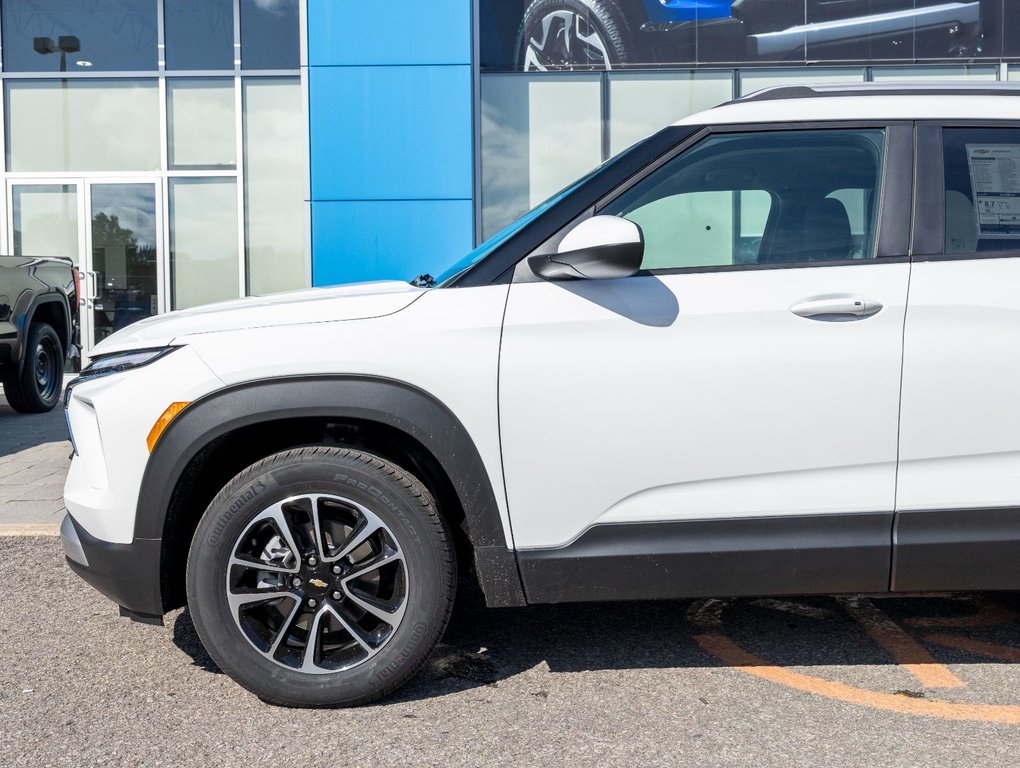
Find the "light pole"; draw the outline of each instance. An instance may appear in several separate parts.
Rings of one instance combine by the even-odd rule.
[[[72,35],[58,37],[56,45],[51,37],[34,37],[33,42],[33,47],[36,52],[42,55],[47,55],[53,53],[60,53],[59,71],[65,74],[67,70],[67,54],[79,52],[81,47],[79,37]],[[70,131],[68,119],[68,111],[67,94],[68,84],[66,76],[62,81],[63,165],[63,170],[69,170],[69,145]]]

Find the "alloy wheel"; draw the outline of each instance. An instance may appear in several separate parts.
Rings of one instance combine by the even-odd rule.
[[[540,37],[529,37],[525,48],[523,65],[524,71],[542,71],[566,69],[612,69],[606,43],[597,29],[580,14],[570,10],[557,10],[542,17]]]
[[[356,667],[377,654],[393,635],[403,619],[408,593],[408,576],[403,554],[392,532],[369,508],[337,495],[309,494],[287,498],[258,513],[235,542],[227,567],[226,587],[229,606],[235,625],[258,652],[280,666],[309,674],[328,674]]]

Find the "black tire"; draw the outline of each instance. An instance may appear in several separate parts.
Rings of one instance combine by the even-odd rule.
[[[24,349],[22,369],[20,373],[14,372],[3,380],[4,394],[11,407],[21,413],[41,413],[51,411],[59,401],[62,389],[64,368],[64,351],[56,331],[47,323],[35,323],[30,326]]]
[[[383,697],[409,680],[426,660],[445,629],[453,606],[456,583],[456,566],[451,537],[431,495],[417,479],[376,456],[344,448],[317,447],[288,450],[263,459],[240,473],[214,498],[201,519],[190,548],[187,569],[187,598],[194,625],[210,657],[235,681],[267,702],[287,706],[356,706]],[[389,634],[375,654],[340,672],[316,668],[317,675],[285,665],[278,657],[301,638],[316,638],[315,627],[322,629],[320,645],[314,645],[309,658],[300,649],[292,652],[301,659],[326,657],[327,637],[332,648],[338,647],[337,634],[309,619],[305,629],[292,620],[314,602],[306,592],[303,598],[281,601],[276,608],[242,608],[237,620],[228,601],[244,589],[228,586],[229,580],[254,569],[248,566],[227,566],[249,541],[256,552],[256,526],[267,524],[264,511],[287,499],[296,499],[306,494],[325,494],[329,504],[339,497],[370,511],[387,529],[379,535],[392,536],[403,562],[402,612],[395,628],[379,623]],[[240,626],[258,611],[293,612],[282,626],[292,626],[276,651],[275,638],[266,634],[267,650],[258,650]],[[320,519],[319,548],[302,540],[301,526],[293,523],[303,512],[297,506],[287,512],[291,538],[303,558],[296,567],[307,568],[314,553],[335,545],[334,554],[343,550],[339,544],[326,544],[324,516]],[[327,616],[326,600],[339,594],[339,577],[328,576],[321,568],[339,568],[322,555],[316,578],[305,577],[305,589],[335,578],[320,596],[317,615]],[[330,611],[358,610],[347,591],[348,603],[331,602]],[[295,577],[280,573],[285,589],[294,591]],[[354,524],[344,541],[354,541],[358,528]],[[259,599],[251,605],[273,605]],[[370,654],[353,643],[348,646]],[[279,528],[269,519],[270,530]],[[261,580],[255,590],[265,588]]]
[[[615,0],[533,0],[525,12],[518,33],[515,47],[517,68],[527,70],[595,70],[610,69],[629,62],[633,56],[633,37],[625,15]],[[601,44],[577,44],[577,29],[572,26],[569,36],[572,43],[568,50],[564,43],[564,26],[568,18],[573,26],[579,23],[585,36],[596,35]],[[597,55],[599,46],[604,48],[604,55]]]

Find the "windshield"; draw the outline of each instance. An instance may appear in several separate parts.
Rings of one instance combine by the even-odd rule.
[[[600,165],[583,177],[546,200],[498,232],[454,264],[435,279],[435,284],[440,287],[483,259],[547,210],[575,191],[576,189],[645,142],[642,141]]]

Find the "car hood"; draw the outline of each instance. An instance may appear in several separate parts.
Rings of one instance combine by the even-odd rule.
[[[362,319],[392,314],[405,308],[427,290],[400,281],[378,281],[298,291],[213,304],[152,317],[137,322],[106,338],[91,351],[91,358],[125,350],[168,345],[176,338],[188,335],[255,328]]]

